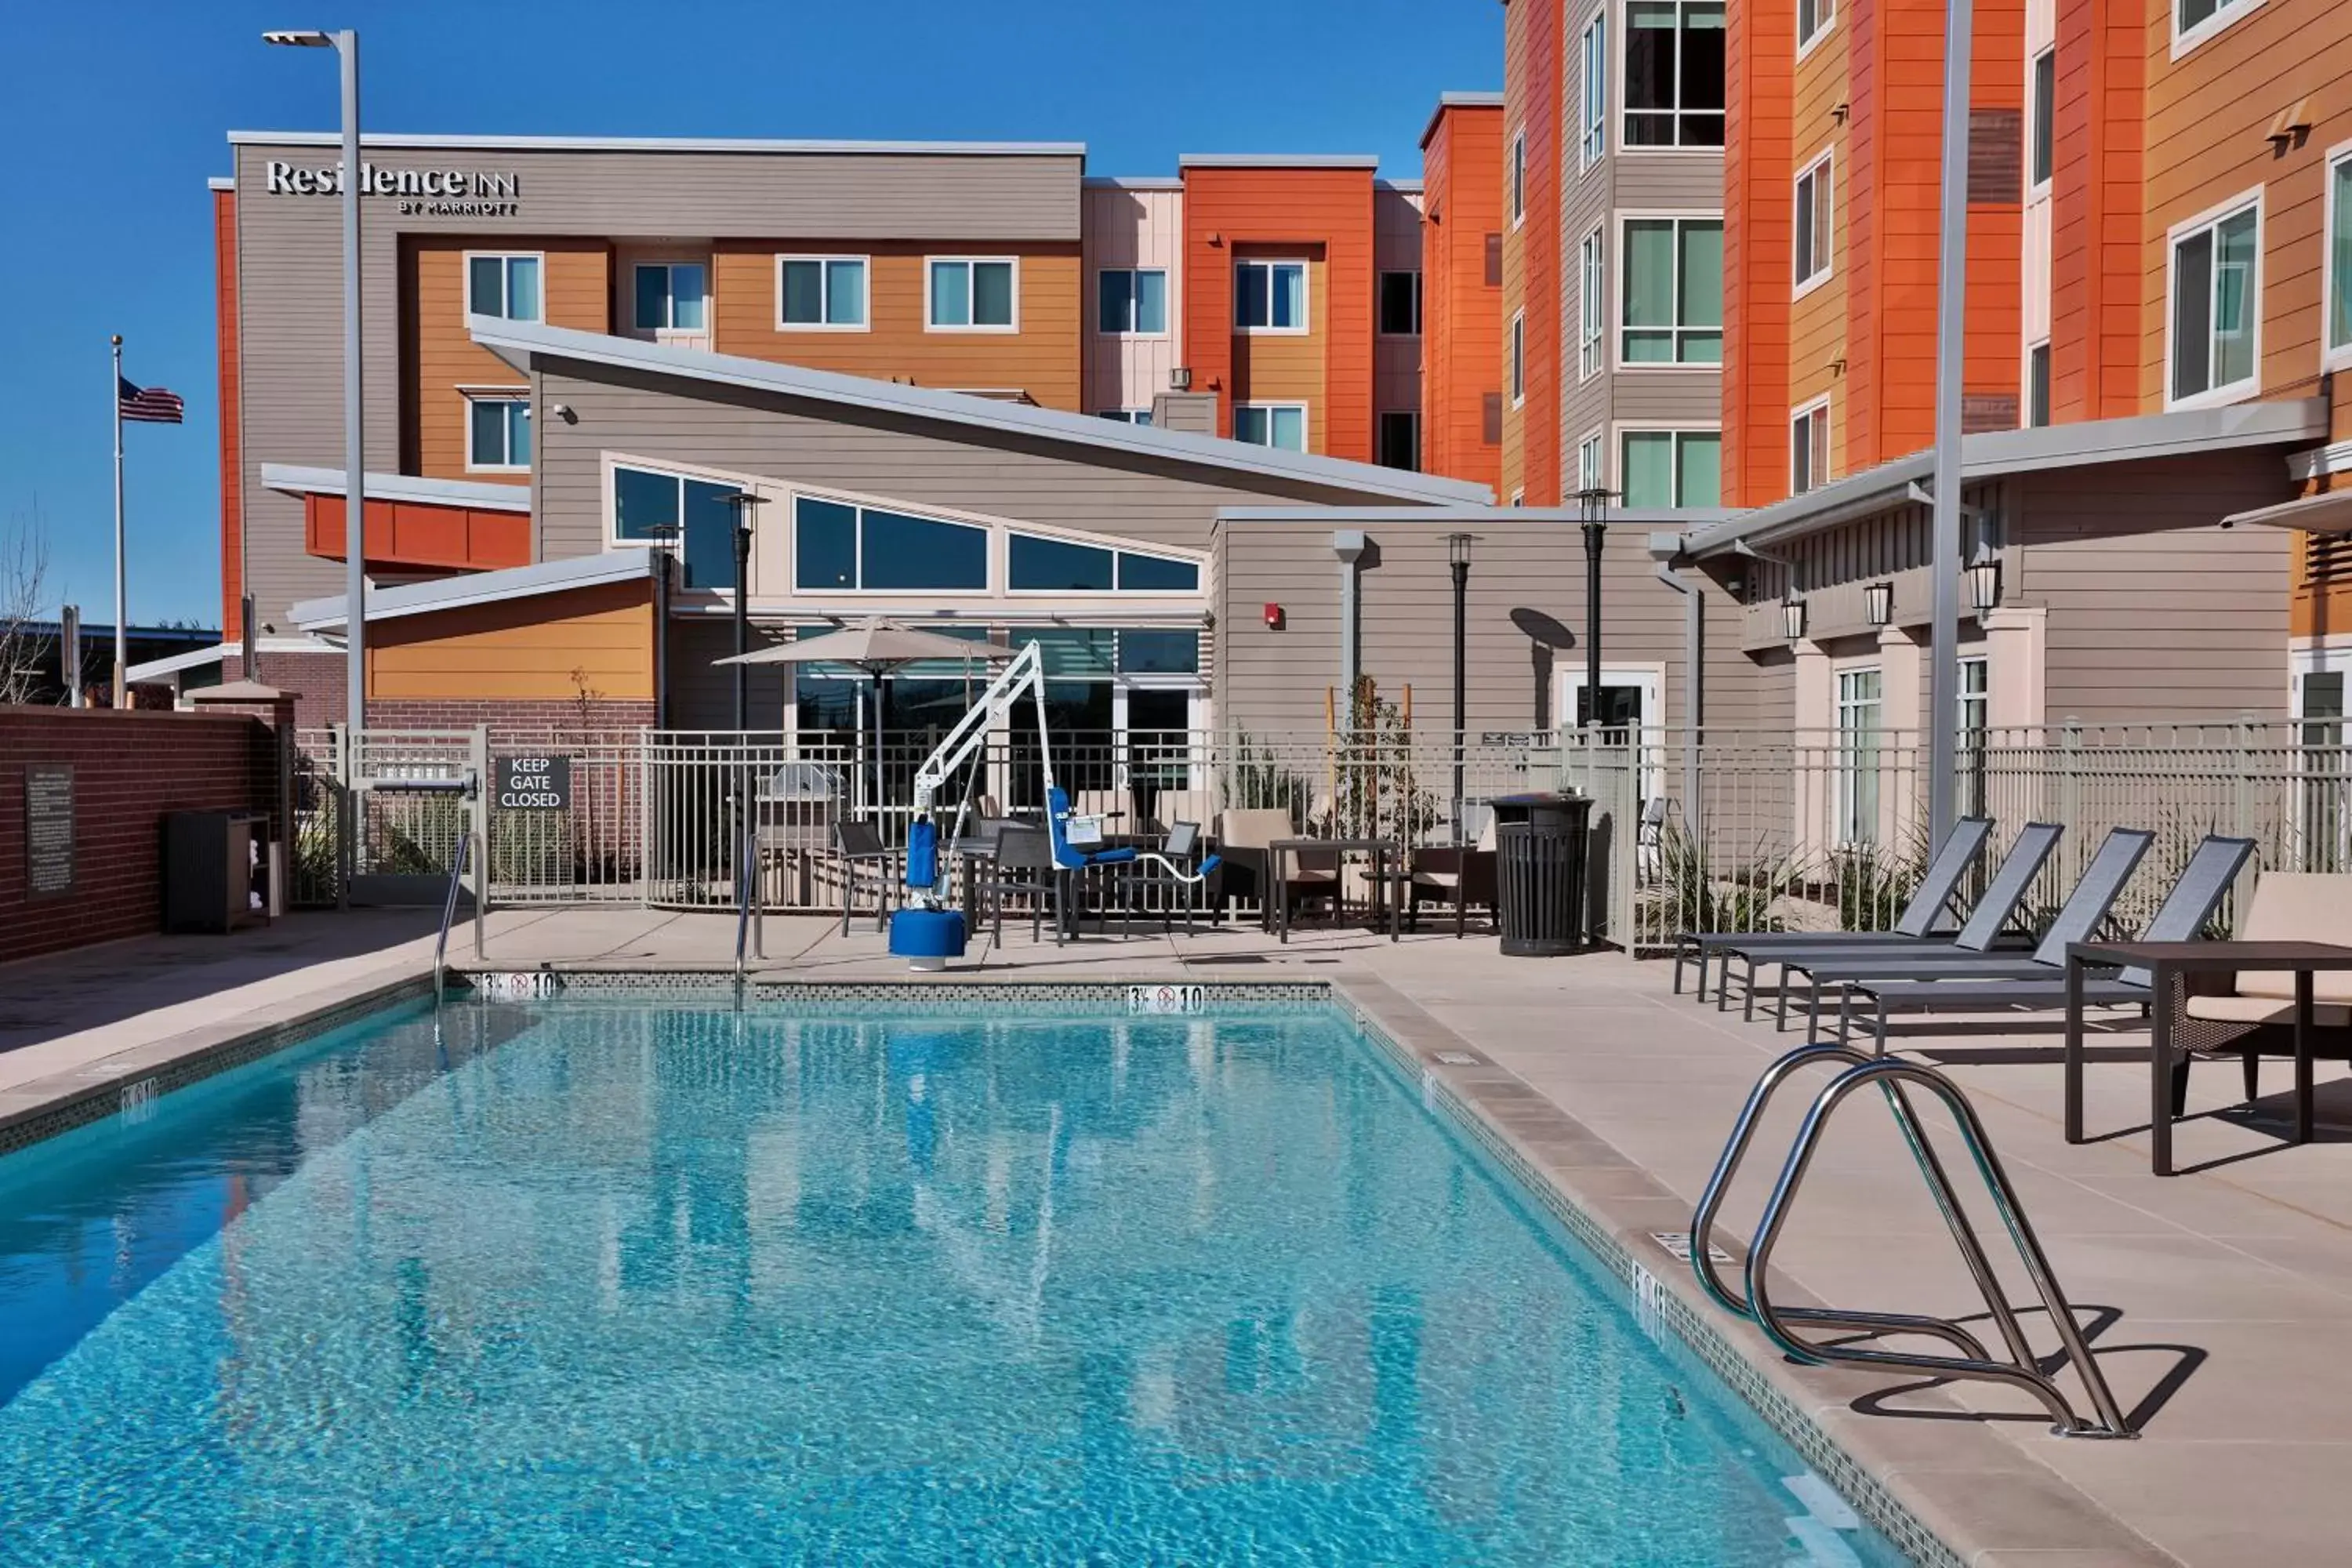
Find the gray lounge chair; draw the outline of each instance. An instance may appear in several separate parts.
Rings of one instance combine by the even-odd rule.
[[[1973,1011],[2010,1008],[2045,1010],[2065,1006],[2064,943],[2045,942],[2036,954],[2036,973],[2025,978],[1970,978],[1956,975],[1895,980],[1854,980],[1844,982],[1838,1025],[1841,1039],[1848,1033],[1852,1000],[1862,996],[1873,1003],[1873,1034],[1876,1051],[1885,1053],[1887,1016],[1894,1012]],[[2191,858],[2138,939],[2148,942],[2194,941],[2255,850],[2252,839],[2208,836]],[[2083,998],[2086,1005],[2147,1005],[2153,1000],[2147,971],[2126,967],[2109,979],[2084,979]],[[2176,1100],[2186,1081],[2185,1064],[2176,1076]]]
[[[1753,1020],[1758,962],[1775,963],[1776,1029],[1786,1026],[1790,973],[1810,962],[1861,961],[1884,956],[1895,962],[1948,950],[1977,957],[1990,956],[2004,942],[2015,913],[2064,832],[2056,824],[2029,823],[2005,857],[1958,936],[1909,938],[1899,942],[1868,941],[1840,933],[1822,933],[1810,940],[1786,941],[1753,951],[1734,950],[1743,961],[1744,1018]],[[1718,1008],[1722,1005],[1730,965],[1727,958],[1718,984]]]
[[[1961,881],[1980,856],[1993,826],[1989,818],[1970,817],[1957,821],[1893,926],[1885,931],[1842,933],[1811,932],[1681,932],[1676,935],[1673,990],[1680,994],[1685,963],[1695,959],[1698,966],[1696,997],[1704,1001],[1708,957],[1724,952],[1759,951],[1780,942],[1792,945],[1821,941],[1834,934],[1869,942],[1903,942],[1931,935],[1948,918]]]

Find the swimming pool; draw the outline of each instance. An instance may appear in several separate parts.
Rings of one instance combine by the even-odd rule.
[[[0,1562],[81,1563],[1301,1562],[1728,1565],[1899,1562],[1692,1359],[1644,1338],[1613,1283],[1419,1098],[1333,1008],[1291,1007],[1182,1019],[731,1013],[688,1003],[569,1002],[454,1008],[437,1037],[429,1012],[400,1010],[0,1161]]]

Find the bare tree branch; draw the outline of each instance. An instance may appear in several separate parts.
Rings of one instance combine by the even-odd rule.
[[[0,534],[0,704],[30,703],[47,685],[46,666],[56,637],[47,627],[35,625],[47,620],[47,544],[44,521],[37,503],[29,513],[17,512]]]

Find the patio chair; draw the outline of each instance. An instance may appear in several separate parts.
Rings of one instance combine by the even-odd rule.
[[[1225,809],[1219,816],[1216,847],[1223,859],[1219,898],[1215,900],[1221,925],[1233,904],[1247,898],[1269,903],[1270,845],[1277,839],[1293,837],[1297,831],[1289,810],[1283,808]]]
[[[1422,903],[1435,902],[1452,906],[1455,938],[1465,935],[1466,909],[1473,901],[1488,910],[1491,922],[1496,907],[1496,820],[1490,812],[1475,846],[1423,847],[1413,849],[1410,855],[1405,912],[1408,923],[1416,925]]]
[[[1696,960],[1698,965],[1696,996],[1704,1001],[1708,957],[1722,953],[1757,954],[1777,946],[1796,946],[1838,940],[1903,942],[1929,936],[1947,917],[1964,878],[1980,856],[1993,825],[1986,818],[1962,818],[1955,824],[1895,923],[1888,931],[1876,932],[1681,932],[1676,934],[1673,989],[1680,994],[1685,963]],[[2053,847],[2061,828],[2032,823],[2020,839],[2021,847],[2038,836]]]
[[[1009,823],[998,828],[996,852],[975,887],[979,917],[989,922],[993,945],[1001,948],[1004,907],[1009,899],[1025,903],[1033,921],[1033,942],[1042,939],[1043,922],[1049,910],[1054,917],[1057,946],[1063,943],[1066,933],[1062,894],[1064,877],[1055,859],[1051,839],[1045,828]]]
[[[2067,942],[2090,940],[2088,935],[2066,934],[2062,941],[2053,924],[2053,932],[2035,952],[2033,973],[2021,977],[1972,977],[1958,972],[1911,979],[1855,980],[1845,983],[1840,1019],[1841,1037],[1846,1033],[1848,1010],[1853,998],[1865,996],[1873,1005],[1874,1049],[1885,1053],[1887,1016],[1895,1012],[1976,1011],[2001,1009],[2053,1010],[2067,1004],[2063,968]],[[2252,839],[2208,836],[2190,858],[2138,938],[2149,942],[2192,941],[2204,927],[2256,848]],[[2083,995],[2085,1005],[2149,1005],[2153,1000],[2147,972],[2127,967],[2107,979],[2085,978]],[[2174,1090],[2176,1102],[2185,1091],[2186,1068],[2176,1068]]]
[[[1896,958],[1949,949],[1987,955],[2011,944],[2015,914],[2063,833],[2056,825],[2030,823],[2021,834],[1990,879],[1968,920],[1956,935],[1903,935],[1895,933],[1770,933],[1761,942],[1746,942],[1727,949],[1717,981],[1718,1011],[1726,1005],[1732,957],[1742,963],[1743,1018],[1752,1020],[1758,986],[1769,984],[1774,988],[1776,1029],[1786,1026],[1791,969],[1809,960],[1865,959],[1883,955]],[[1902,917],[1914,925],[1935,917],[1919,915],[1925,895],[1916,897]]]
[[[2175,1069],[2175,1112],[2184,1101],[2190,1058],[2235,1056],[2241,1059],[2245,1100],[2258,1098],[2260,1058],[2266,1055],[2293,1055],[2295,987],[2292,974],[2281,972],[2245,972],[2238,974],[2188,975],[2181,1024],[2174,1037],[2188,1054]],[[2235,938],[2242,941],[2305,941],[2352,945],[2352,874],[2265,872],[2260,874],[2236,923]],[[2324,973],[2313,976],[2313,1054],[2352,1058],[2352,973]]]
[[[842,935],[848,935],[861,883],[870,880],[875,889],[877,931],[886,930],[888,910],[898,890],[898,852],[885,846],[872,823],[845,820],[835,823],[835,851],[843,866],[843,899]]]

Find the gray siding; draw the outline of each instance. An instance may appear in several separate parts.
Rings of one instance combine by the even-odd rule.
[[[731,730],[733,718],[734,669],[712,662],[733,652],[731,622],[725,616],[671,617],[667,651],[667,681],[670,698],[669,724],[676,731]],[[757,731],[778,728],[791,667],[751,665],[748,700],[751,727]],[[778,632],[754,624],[750,630],[750,644],[754,649],[784,640]]]
[[[400,456],[398,252],[402,234],[460,234],[489,249],[542,236],[921,239],[957,242],[1078,239],[1081,161],[1076,155],[1015,155],[502,151],[371,148],[367,161],[380,169],[426,168],[516,175],[520,183],[515,216],[494,218],[402,215],[400,198],[374,195],[365,204],[362,272],[369,468],[395,472]],[[292,601],[340,591],[342,567],[303,552],[299,501],[262,489],[262,463],[341,466],[342,342],[340,202],[331,195],[268,195],[266,170],[273,159],[311,169],[333,167],[334,148],[241,144],[236,150],[245,506],[252,580],[262,619],[281,628]]]

